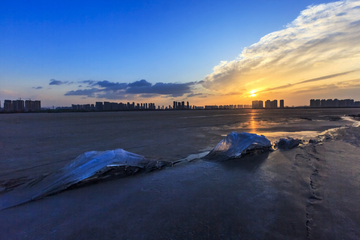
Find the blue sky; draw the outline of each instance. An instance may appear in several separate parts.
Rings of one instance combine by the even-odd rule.
[[[316,5],[330,2],[301,0],[287,1],[259,1],[68,1],[7,1],[1,3],[0,12],[0,86],[0,99],[32,98],[42,100],[44,106],[61,106],[73,103],[92,103],[109,99],[118,102],[122,101],[151,102],[168,106],[174,100],[186,100],[189,94],[198,94],[199,98],[190,98],[193,104],[223,104],[248,103],[251,99],[245,97],[243,92],[237,94],[242,97],[229,99],[223,96],[230,93],[225,91],[220,94],[201,82],[211,78],[215,66],[222,67],[221,61],[232,61],[238,58],[244,49],[256,43],[267,34],[284,29],[293,21],[310,5]],[[96,89],[92,95],[70,94],[80,90],[89,91],[104,81],[111,83],[138,83],[144,79],[149,86],[141,86],[144,91],[127,90],[119,94],[113,91],[97,94]],[[307,100],[298,100],[295,104],[309,104]],[[172,95],[171,90],[184,89],[184,93],[177,91]],[[50,84],[52,78],[62,84]],[[315,74],[304,78],[322,77]],[[86,80],[96,81],[90,84]],[[241,82],[242,87],[248,83]],[[258,81],[253,79],[247,81]]]

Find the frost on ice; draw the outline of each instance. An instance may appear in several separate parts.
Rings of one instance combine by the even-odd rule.
[[[210,159],[215,158],[223,160],[230,158],[239,158],[244,155],[263,152],[271,151],[272,147],[271,143],[265,136],[249,133],[243,132],[239,133],[233,132],[229,134],[215,146],[206,157],[206,158]]]
[[[50,174],[45,177],[41,177],[34,180],[7,193],[3,194],[0,198],[0,209],[2,209],[14,206],[34,200],[40,199],[46,196],[59,192],[68,188],[73,185],[96,180],[103,179],[119,175],[129,175],[141,170],[150,171],[172,164],[168,162],[148,160],[143,156],[128,152],[122,149],[115,149],[117,150],[100,151],[92,151],[84,153],[62,168]]]

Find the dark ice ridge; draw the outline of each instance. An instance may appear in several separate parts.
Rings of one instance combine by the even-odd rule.
[[[151,160],[147,159],[143,156],[128,152],[122,149],[102,151],[92,151],[84,153],[62,168],[48,175],[42,176],[19,186],[15,189],[3,187],[0,197],[1,203],[0,210],[19,205],[31,201],[40,199],[46,196],[60,192],[71,187],[77,186],[91,182],[117,177],[122,177],[131,175],[141,171],[148,172],[161,169],[168,166],[172,166],[182,161],[171,162]],[[221,161],[229,159],[239,158],[243,156],[273,151],[275,149],[285,150],[294,148],[303,143],[303,140],[293,138],[281,139],[273,145],[265,136],[243,132],[242,133],[232,132],[217,144],[203,159]],[[354,120],[353,126],[347,126],[326,131],[315,139],[311,139],[309,143],[317,143],[332,139],[343,140],[360,147],[360,136],[352,136],[351,127],[359,127],[359,122]],[[15,186],[12,182],[11,186]]]
[[[303,143],[303,141],[299,139],[290,138],[284,139],[286,138],[282,138],[277,142],[275,143],[275,147],[282,150],[286,150],[294,148],[298,146],[298,145]]]

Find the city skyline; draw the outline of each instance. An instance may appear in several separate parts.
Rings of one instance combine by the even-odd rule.
[[[41,99],[44,107],[69,106],[75,102],[82,104],[99,101],[154,102],[160,105],[169,105],[178,99],[187,99],[195,105],[211,105],[250,104],[255,99],[285,99],[288,106],[304,106],[309,104],[309,99],[357,98],[360,85],[360,0],[336,1],[316,1],[300,0],[289,3],[259,0],[246,3],[227,1],[170,3],[159,1],[147,2],[139,1],[105,4],[95,1],[86,5],[65,1],[58,3],[40,3],[30,4],[25,1],[6,2],[0,12],[0,30],[3,34],[0,51],[0,99]]]
[[[190,105],[189,101],[173,101],[172,105],[157,105],[154,103],[118,102],[111,102],[107,101],[103,102],[95,102],[95,104],[71,104],[71,106],[52,107],[53,108],[41,107],[41,100],[21,100],[23,99],[13,100],[5,99],[3,109],[0,101],[0,112],[5,113],[36,112],[40,112],[48,110],[55,110],[66,111],[70,110],[77,111],[118,111],[141,110],[196,110],[239,109],[273,109],[296,108],[300,107],[307,108],[307,107],[314,108],[360,108],[360,102],[353,99],[310,99],[310,105],[298,106],[285,106],[285,102],[284,99],[280,99],[278,105],[278,100],[253,100],[251,105],[247,104],[211,105],[200,106],[198,105]]]

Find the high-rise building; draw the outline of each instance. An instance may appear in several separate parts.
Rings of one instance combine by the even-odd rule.
[[[253,101],[252,102],[252,108],[255,109],[263,108],[263,101],[261,100],[255,100]]]
[[[354,100],[352,99],[345,99],[346,105],[344,106],[348,107],[352,107],[354,104]]]
[[[24,111],[24,100],[19,99],[21,100],[16,100],[12,101],[12,105],[13,109],[12,110],[16,112],[20,112]]]
[[[111,110],[111,106],[110,102],[104,102],[104,103],[103,107],[105,111],[110,111]]]
[[[110,102],[110,107],[112,111],[114,111],[118,110],[118,103],[112,102],[111,104]]]
[[[332,107],[356,107],[355,101],[352,99],[344,99],[340,100],[336,99],[326,99],[328,100],[322,99],[323,100],[317,99],[311,99],[310,102],[310,107],[327,107],[325,108]]]
[[[266,100],[265,103],[265,108],[271,108],[271,101],[270,100]]]
[[[30,111],[32,111],[33,107],[32,104],[33,106],[33,101],[29,100],[25,100],[25,110]]]
[[[39,100],[31,101],[33,100],[25,100],[25,110],[28,111],[40,111],[41,109],[41,101]]]
[[[82,110],[89,111],[91,110],[91,105],[89,104],[85,104],[82,106]]]
[[[41,101],[39,100],[35,100],[34,103],[34,111],[40,111],[41,109]]]
[[[95,106],[96,111],[103,111],[103,103],[101,102],[97,102],[96,101]]]
[[[13,111],[12,101],[10,100],[4,100],[4,111],[9,111],[7,112]]]
[[[280,101],[280,108],[284,108],[284,100],[282,98]]]
[[[324,99],[323,98],[320,102],[320,106],[322,107],[326,107],[326,100]]]
[[[277,100],[273,100],[271,104],[272,109],[273,108],[277,108],[278,106]]]
[[[265,102],[265,108],[277,108],[277,100],[273,100],[273,101],[268,100],[266,101]]]

